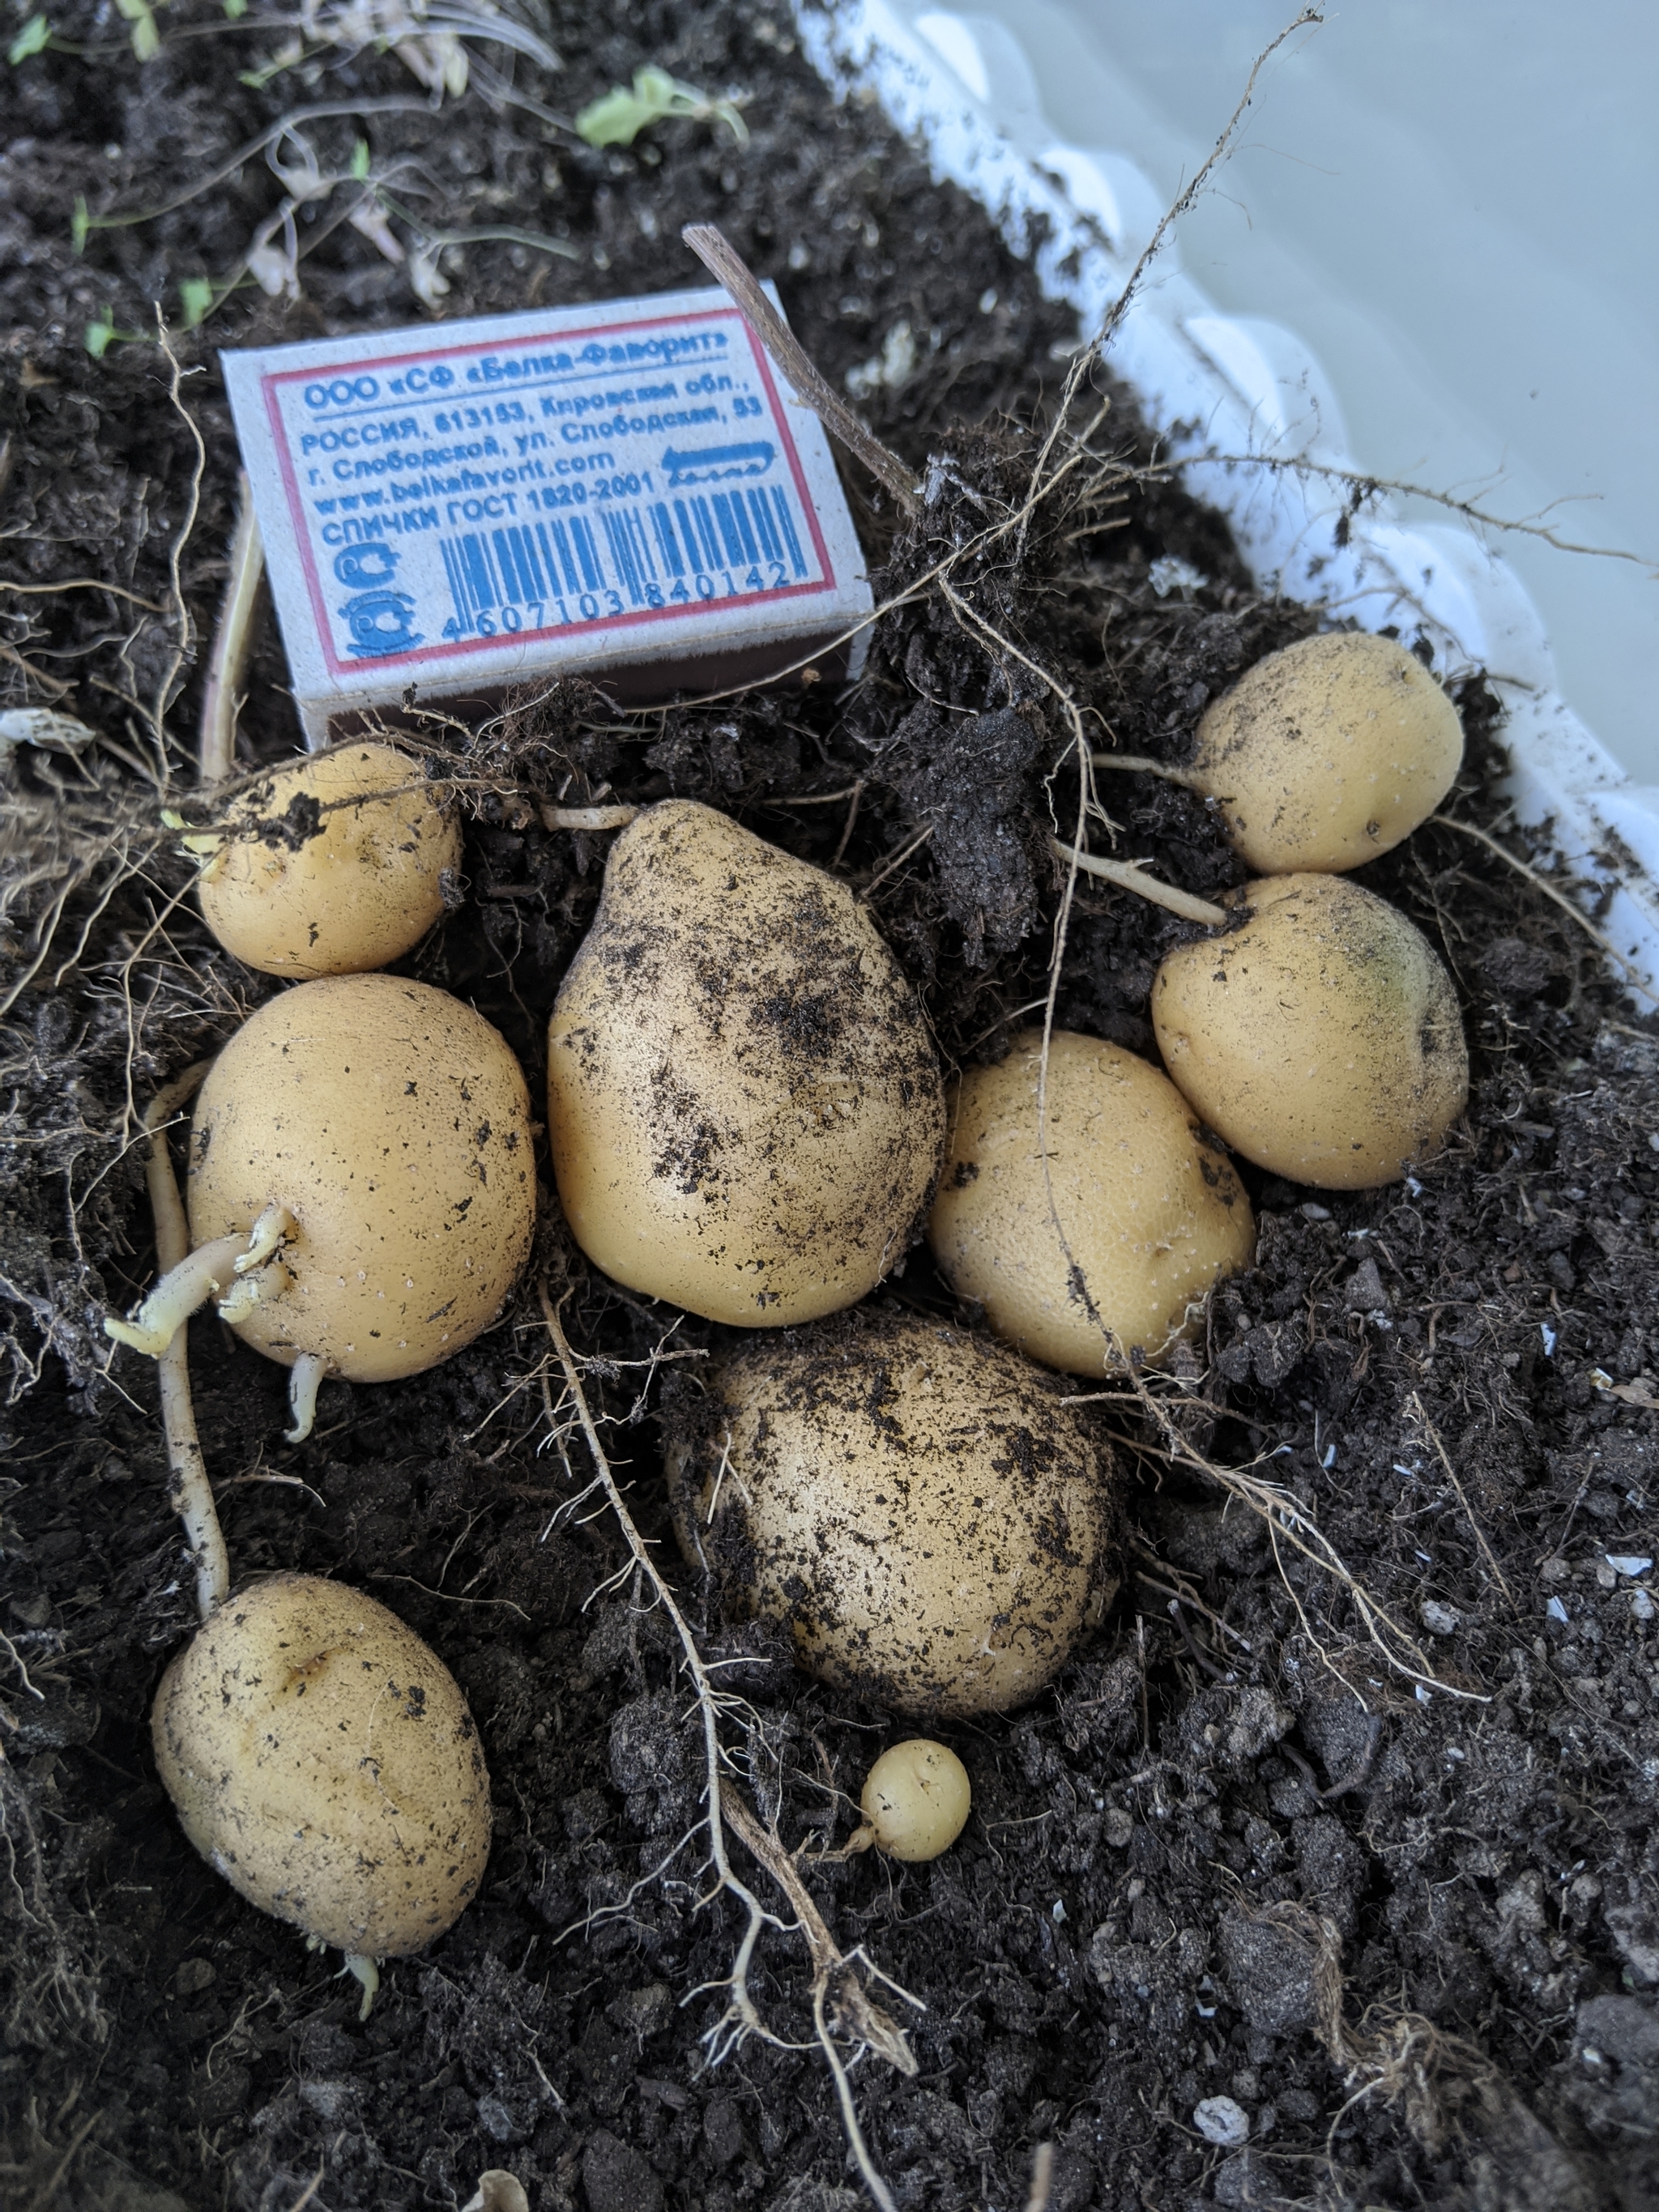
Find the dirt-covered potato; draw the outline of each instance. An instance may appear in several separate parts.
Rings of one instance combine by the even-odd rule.
[[[770,1328],[821,1316],[857,1302],[902,1258],[919,1226],[938,1168],[944,1129],[943,1083],[920,1004],[851,890],[699,804],[674,800],[646,810],[614,843],[599,912],[559,993],[549,1033],[549,1127],[558,1190],[573,1232],[586,1255],[618,1282],[720,1322]]]
[[[979,1302],[995,1332],[1046,1364],[1091,1376],[1138,1353],[1152,1360],[1192,1326],[1213,1282],[1249,1264],[1255,1235],[1249,1200],[1226,1158],[1202,1140],[1191,1106],[1164,1074],[1125,1049],[1075,1032],[1056,1031],[1050,1039],[1046,1104],[1047,1176],[1038,1113],[1042,1033],[1022,1032],[1000,1064],[964,1073],[953,1102],[945,1167],[929,1223],[928,1237],[942,1273],[958,1295]]]
[[[376,974],[325,978],[285,990],[256,1012],[219,1054],[197,1097],[190,1151],[186,1205],[196,1245],[246,1231],[274,1201],[291,1213],[295,1227],[231,1323],[244,1340],[284,1364],[306,1353],[349,1381],[380,1381],[416,1373],[460,1349],[499,1315],[529,1254],[536,1205],[527,1089],[517,1060],[500,1033],[456,998],[420,983]]]
[[[1368,1188],[1398,1181],[1437,1146],[1468,1101],[1469,1060],[1451,978],[1420,931],[1389,903],[1339,875],[1300,874],[1258,880],[1230,896],[1249,914],[1237,932],[1189,944],[1165,957],[1152,988],[1152,1008],[1158,1042],[1171,1076],[1206,1121],[1245,1158],[1292,1181],[1329,1188]]]
[[[963,1761],[947,1747],[925,1739],[913,1739],[889,1747],[874,1762],[865,1782],[860,1802],[872,1839],[884,1854],[909,1863],[924,1863],[942,1855],[958,1838],[971,1808],[971,1786]]]
[[[476,1893],[488,1856],[491,1828],[488,1775],[473,1722],[453,1678],[424,1642],[384,1606],[347,1586],[313,1577],[283,1573],[258,1582],[224,1604],[168,1666],[155,1698],[151,1723],[158,1772],[193,1846],[250,1903],[328,1944],[367,1959],[403,1955],[421,1948],[453,1923]]]
[[[709,1567],[727,1617],[761,1620],[787,1630],[802,1667],[902,1713],[945,1717],[1008,1710],[1035,1696],[1066,1662],[1114,1594],[1115,1461],[1054,1378],[998,1343],[906,1315],[883,1312],[849,1316],[727,1352],[701,1378],[704,1392],[678,1391],[668,1423],[671,1489],[678,1536],[689,1559]]]
[[[1463,739],[1458,713],[1440,685],[1416,658],[1396,642],[1363,632],[1313,636],[1266,657],[1207,708],[1200,724],[1190,780],[1217,799],[1230,838],[1249,866],[1261,874],[1351,870],[1392,848],[1429,816],[1450,788],[1462,760]]]
[[[414,758],[385,744],[357,744],[283,767],[229,802],[224,810],[217,848],[206,857],[198,886],[204,919],[222,945],[249,965],[269,973],[299,979],[379,969],[411,948],[443,912],[441,877],[460,864],[461,833]]]

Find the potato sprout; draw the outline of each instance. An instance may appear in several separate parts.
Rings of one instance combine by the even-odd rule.
[[[1467,1103],[1469,1062],[1452,980],[1421,933],[1387,902],[1339,875],[1301,874],[1259,880],[1231,896],[1249,915],[1237,933],[1182,946],[1164,960],[1151,1001],[1158,1042],[1171,1076],[1206,1121],[1245,1158],[1291,1181],[1328,1188],[1370,1188],[1401,1180],[1438,1144]]]
[[[979,1302],[995,1332],[1046,1364],[1091,1376],[1128,1358],[1154,1359],[1193,1326],[1212,1284],[1249,1264],[1255,1237],[1249,1203],[1229,1162],[1200,1138],[1193,1109],[1165,1076],[1126,1049],[1069,1031],[1052,1034],[1040,1125],[1042,1031],[1022,1032],[1000,1065],[966,1072],[957,1091],[945,1167],[927,1231],[943,1274],[959,1296]]]
[[[1051,1376],[997,1343],[898,1313],[876,1313],[745,1344],[715,1360],[668,1455],[677,1530],[688,1557],[709,1567],[728,1614],[770,1621],[787,1630],[805,1669],[907,1714],[951,1716],[1001,1711],[1026,1702],[1054,1677],[1113,1595],[1114,1460]]]
[[[1463,739],[1457,712],[1440,685],[1412,653],[1393,641],[1356,631],[1311,637],[1266,657],[1207,709],[1199,725],[1197,750],[1184,780],[1216,799],[1230,838],[1248,866],[1260,874],[1351,870],[1392,848],[1425,820],[1449,790],[1462,760]]]
[[[375,1960],[416,1952],[451,1925],[477,1891],[489,1853],[491,1826],[488,1775],[472,1718],[453,1677],[418,1636],[381,1604],[344,1585],[311,1577],[283,1573],[256,1583],[221,1607],[167,1668],[152,1711],[152,1734],[159,1772],[191,1843],[246,1899],[344,1953],[373,1999]]]
[[[204,920],[222,945],[252,967],[291,979],[379,969],[410,949],[442,914],[442,876],[460,866],[459,826],[443,810],[440,791],[423,779],[419,762],[385,744],[357,744],[283,767],[227,804],[218,829],[187,836],[186,844],[204,859],[198,891]]]
[[[325,1372],[355,1381],[382,1381],[416,1373],[459,1351],[499,1315],[529,1253],[536,1206],[526,1085],[501,1035],[459,1000],[425,985],[380,975],[326,978],[284,991],[258,1011],[221,1052],[198,1094],[186,1194],[195,1249],[154,1289],[130,1322],[106,1322],[108,1333],[138,1349],[159,1355],[189,1312],[210,1297],[241,1339],[293,1370],[294,1441],[307,1433],[318,1382]]]
[[[866,1824],[850,1838],[845,1850],[850,1852],[874,1844],[885,1855],[910,1863],[930,1862],[951,1846],[959,1837],[971,1808],[971,1789],[965,1766],[949,1747],[927,1739],[913,1739],[892,1747],[878,1757],[866,1778],[860,1800]]]
[[[599,913],[561,988],[549,1032],[549,1133],[563,1211],[583,1251],[617,1281],[719,1322],[774,1328],[854,1304],[901,1260],[921,1219],[937,1169],[945,1123],[941,1079],[921,1005],[850,890],[701,805],[669,800],[643,811],[611,847]]]

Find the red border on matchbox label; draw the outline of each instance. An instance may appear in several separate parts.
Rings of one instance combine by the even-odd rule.
[[[547,641],[616,632],[667,621],[684,621],[705,606],[712,612],[784,602],[836,591],[837,581],[806,477],[788,426],[769,357],[738,311],[729,307],[562,330],[555,326],[510,339],[444,347],[424,347],[393,356],[351,356],[332,362],[264,374],[260,382],[318,637],[329,673],[336,677],[359,675],[369,670],[432,665]],[[315,562],[285,418],[277,402],[279,387],[372,368],[378,372],[464,355],[502,354],[555,343],[586,343],[664,327],[682,327],[719,321],[735,324],[746,341],[822,573],[820,580],[696,602],[609,612],[592,618],[414,647],[410,650],[342,661],[336,656],[323,584]]]

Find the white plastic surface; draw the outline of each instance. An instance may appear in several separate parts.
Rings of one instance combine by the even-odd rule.
[[[1346,520],[1348,487],[1327,471],[1352,469],[1337,393],[1296,334],[1266,319],[1222,315],[1171,253],[1128,307],[1114,340],[1110,360],[1184,469],[1188,487],[1224,513],[1259,583],[1376,630],[1389,625],[1429,643],[1443,678],[1484,669],[1504,703],[1516,818],[1542,827],[1565,860],[1607,887],[1601,927],[1642,976],[1647,1001],[1659,997],[1659,791],[1637,787],[1559,697],[1548,642],[1535,608],[1511,570],[1460,525],[1402,523],[1382,501]],[[807,56],[839,93],[872,89],[896,125],[926,145],[933,170],[981,200],[1013,248],[1029,258],[1046,295],[1073,304],[1086,332],[1118,298],[1160,210],[1158,193],[1122,157],[1064,143],[1045,121],[1030,68],[1012,29],[987,17],[927,9],[908,24],[886,0],[798,0],[797,21]]]

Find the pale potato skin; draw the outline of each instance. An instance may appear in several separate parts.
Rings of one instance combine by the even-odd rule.
[[[354,1382],[379,1382],[419,1372],[459,1350],[499,1316],[527,1259],[534,1227],[536,1190],[526,1083],[509,1047],[491,1025],[457,999],[419,982],[372,974],[319,979],[282,993],[258,1011],[222,1049],[198,1092],[192,1126],[186,1196],[193,1243],[247,1230],[271,1201],[287,1206],[298,1226],[258,1304],[233,1326],[241,1340],[286,1365],[305,1352],[324,1358],[329,1372]]]
[[[228,841],[204,866],[197,888],[204,921],[222,945],[250,966],[294,980],[379,969],[409,951],[444,911],[441,877],[461,864],[461,832],[415,759],[389,745],[364,742],[285,766],[228,802],[222,817]],[[321,811],[311,830],[289,814],[296,799],[314,801]]]
[[[1468,1102],[1468,1060],[1461,1017],[1450,977],[1419,930],[1382,899],[1338,875],[1300,874],[1254,882],[1229,897],[1250,911],[1240,930],[1181,947],[1165,958],[1153,986],[1152,1009],[1158,1043],[1171,1077],[1206,1121],[1244,1158],[1291,1181],[1325,1188],[1370,1188],[1399,1181],[1436,1149]]]
[[[939,1856],[957,1840],[971,1808],[971,1789],[966,1769],[956,1754],[946,1747],[926,1739],[912,1739],[884,1751],[870,1770],[860,1796],[861,1810],[874,1832],[876,1844],[885,1855],[909,1863],[926,1863]]]
[[[941,1155],[945,1118],[941,1074],[918,1000],[849,889],[703,805],[674,799],[644,811],[612,846],[598,915],[561,988],[549,1030],[549,1133],[559,1194],[572,1231],[586,1255],[617,1282],[715,1321],[774,1328],[830,1314],[860,1300],[902,1259],[920,1226]]]
[[[709,1568],[726,1615],[771,1623],[787,1632],[804,1669],[909,1716],[944,1717],[1006,1711],[1034,1698],[1065,1665],[1113,1595],[1117,1473],[1110,1450],[1067,1406],[1059,1382],[996,1341],[897,1313],[866,1311],[741,1346],[710,1364],[701,1400],[683,1396],[670,1425],[669,1467],[677,1531],[688,1559]]]
[[[1051,1036],[1046,1103],[1047,1180],[1037,1115],[1042,1031],[1024,1031],[1000,1064],[964,1073],[955,1097],[946,1160],[927,1235],[943,1274],[959,1296],[979,1302],[995,1333],[1046,1364],[1085,1376],[1157,1357],[1194,1326],[1213,1282],[1250,1264],[1255,1232],[1249,1200],[1226,1158],[1202,1140],[1193,1109],[1163,1073],[1126,1049],[1071,1031]]]
[[[377,1959],[416,1952],[452,1925],[476,1893],[488,1858],[491,1827],[489,1780],[474,1723],[454,1680],[424,1642],[382,1605],[349,1587],[316,1577],[284,1573],[256,1583],[223,1605],[167,1667],[150,1722],[159,1774],[192,1844],[241,1895],[261,1910],[352,1954]]]
[[[1200,787],[1216,798],[1229,837],[1249,866],[1260,874],[1347,871],[1391,849],[1428,817],[1451,787],[1462,758],[1463,736],[1456,710],[1440,685],[1415,657],[1395,641],[1362,632],[1311,637],[1267,656],[1205,711],[1190,773]]]

